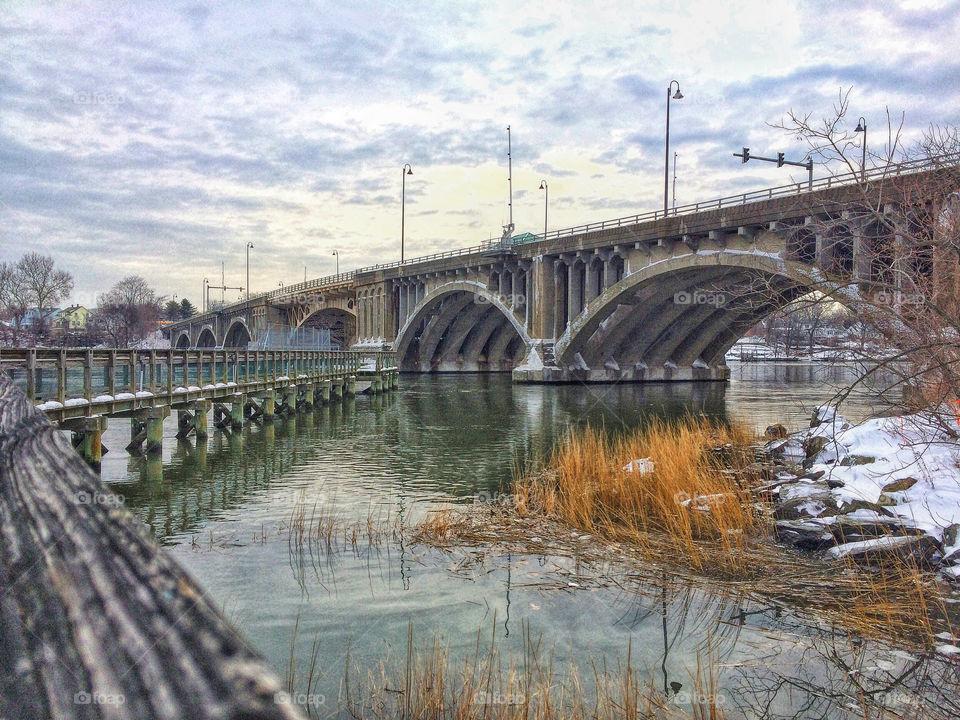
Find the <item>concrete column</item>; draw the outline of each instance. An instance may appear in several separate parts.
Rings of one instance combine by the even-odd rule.
[[[343,397],[343,380],[339,378],[331,380],[330,395],[332,400],[341,400]]]
[[[567,267],[568,277],[568,301],[567,305],[568,313],[567,322],[570,323],[580,314],[582,308],[583,294],[583,277],[580,271],[581,263],[576,260]]]
[[[598,288],[602,266],[601,261],[597,258],[592,258],[586,269],[586,291],[584,297],[584,304],[587,304],[599,295]]]
[[[330,402],[331,390],[331,382],[329,379],[322,381],[319,389],[319,393],[320,402],[325,405]]]
[[[243,425],[243,410],[246,403],[246,397],[243,393],[234,394],[231,406],[231,427],[234,429],[240,429]]]
[[[193,426],[195,435],[198,440],[205,440],[208,436],[207,413],[212,405],[212,401],[204,399],[200,399],[195,402],[193,418]]]
[[[553,262],[554,286],[554,320],[552,338],[558,338],[565,332],[567,321],[567,311],[569,287],[569,267],[563,259],[559,258]]]
[[[264,391],[263,397],[261,398],[262,416],[265,421],[271,420],[275,417],[276,409],[276,391],[272,389]]]
[[[402,327],[406,321],[408,309],[407,306],[407,289],[405,281],[399,286],[399,318],[398,327]]]

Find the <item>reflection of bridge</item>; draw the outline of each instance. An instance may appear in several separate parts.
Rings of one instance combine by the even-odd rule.
[[[548,233],[532,242],[497,242],[296,284],[171,326],[171,342],[177,347],[247,346],[270,323],[331,328],[360,347],[387,346],[395,350],[402,371],[511,371],[520,381],[717,380],[728,377],[723,355],[744,332],[762,318],[812,290],[836,291],[839,283],[827,284],[826,276],[867,289],[887,268],[878,268],[869,255],[874,243],[891,232],[880,218],[902,215],[905,189],[936,176],[944,166],[955,173],[958,157],[888,167],[868,174],[862,184],[859,175],[818,181],[809,192],[803,183],[650,213]]]

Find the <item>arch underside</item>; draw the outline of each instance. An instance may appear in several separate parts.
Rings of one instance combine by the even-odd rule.
[[[564,378],[597,381],[624,380],[718,380],[727,378],[724,354],[756,323],[800,297],[820,288],[806,279],[761,268],[719,265],[677,269],[653,275],[625,289],[598,308],[588,308],[580,325],[557,343],[557,365]]]
[[[523,361],[527,353],[527,344],[504,310],[474,292],[467,290],[458,290],[439,294],[433,300],[426,302],[406,328],[397,343],[398,361],[401,370],[420,372],[509,372]]]
[[[217,346],[216,338],[211,328],[205,327],[200,333],[197,340],[196,347],[207,348],[212,348]]]
[[[243,322],[235,321],[229,328],[225,336],[223,346],[233,348],[247,348],[252,339],[250,332]]]
[[[181,332],[177,338],[175,343],[175,347],[179,349],[188,348],[190,347],[190,340],[189,333],[185,332]]]
[[[299,327],[304,328],[314,328],[329,331],[330,343],[331,347],[340,348],[347,348],[357,341],[357,319],[355,314],[349,311],[338,308],[325,308],[314,313],[304,320]]]

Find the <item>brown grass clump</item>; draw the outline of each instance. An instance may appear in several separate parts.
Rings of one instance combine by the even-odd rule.
[[[515,507],[520,515],[551,515],[579,529],[609,539],[652,549],[649,532],[658,532],[657,551],[661,550],[663,540],[694,569],[703,570],[709,567],[724,574],[741,574],[749,569],[744,549],[765,526],[762,511],[754,504],[739,472],[754,460],[753,435],[741,427],[716,424],[700,417],[673,421],[654,420],[634,433],[611,439],[592,428],[567,437],[554,452],[547,465],[548,469],[519,479],[515,485]],[[626,471],[623,467],[635,460],[647,458],[652,462],[652,471]]]

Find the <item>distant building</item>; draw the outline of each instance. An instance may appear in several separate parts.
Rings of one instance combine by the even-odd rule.
[[[21,328],[26,329],[35,329],[50,328],[55,324],[57,316],[60,312],[60,308],[42,311],[37,308],[29,308],[26,312],[21,323]]]
[[[92,312],[83,306],[78,305],[74,305],[59,311],[55,318],[54,323],[59,328],[66,331],[73,331],[85,329]]]

